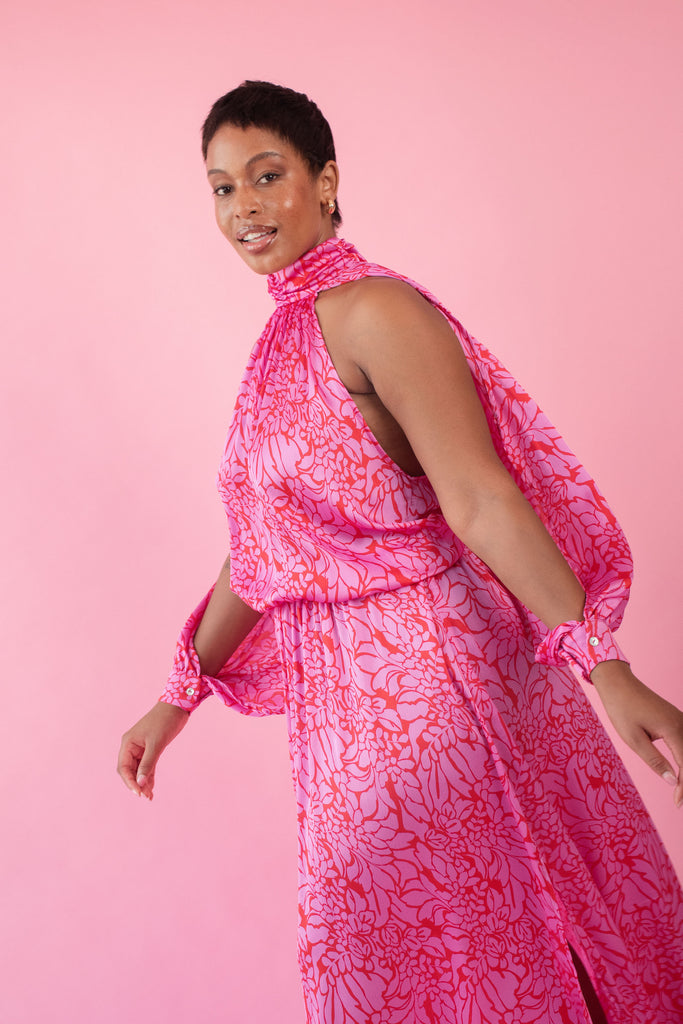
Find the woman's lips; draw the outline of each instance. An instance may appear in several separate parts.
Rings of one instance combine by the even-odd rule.
[[[278,229],[256,226],[254,227],[242,229],[238,234],[238,240],[243,247],[253,254],[257,254],[265,250],[272,242]]]

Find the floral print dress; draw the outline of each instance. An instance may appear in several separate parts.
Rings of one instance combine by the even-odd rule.
[[[568,947],[582,957],[611,1024],[673,1024],[683,1021],[682,901],[675,875],[641,801],[574,674],[543,644],[545,630],[448,528],[427,478],[407,476],[380,448],[333,368],[313,307],[319,291],[368,276],[403,277],[366,261],[347,241],[328,239],[267,282],[277,306],[251,356],[241,387],[218,479],[231,534],[231,587],[264,616],[216,678],[202,677],[192,639],[209,594],[183,628],[164,700],[192,710],[210,693],[245,714],[286,713],[298,810],[300,897],[299,954],[308,1024],[590,1024]],[[582,581],[594,627],[618,627],[631,583],[631,560],[625,539],[594,483],[529,396],[437,300],[415,285],[446,316],[467,356],[497,450]]]

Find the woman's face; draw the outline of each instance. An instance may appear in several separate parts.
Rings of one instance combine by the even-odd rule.
[[[318,176],[313,176],[304,160],[290,144],[271,131],[253,126],[245,128],[227,124],[218,129],[208,146],[206,166],[209,180],[214,194],[216,219],[220,230],[248,265],[259,274],[271,274],[289,265],[322,241],[334,236],[334,230],[328,208],[328,201],[336,198],[338,179],[337,165],[330,161]]]

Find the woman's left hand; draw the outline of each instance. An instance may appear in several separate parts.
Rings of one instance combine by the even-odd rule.
[[[591,679],[611,721],[620,736],[654,771],[675,788],[674,799],[676,806],[683,804],[683,713],[673,705],[650,689],[633,674],[628,664],[618,661],[605,661],[596,666],[591,673]],[[674,767],[653,743],[661,739],[667,746],[673,758]]]

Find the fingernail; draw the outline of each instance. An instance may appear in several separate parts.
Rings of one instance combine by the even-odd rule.
[[[675,776],[674,776],[672,772],[667,770],[662,775],[663,780],[667,782],[669,785],[674,786],[677,784],[677,780]]]
[[[147,780],[146,776],[141,774],[137,776],[136,781],[139,786],[143,786]]]

